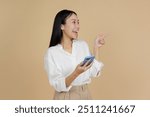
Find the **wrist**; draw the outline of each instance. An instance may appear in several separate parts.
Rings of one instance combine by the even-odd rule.
[[[99,43],[94,43],[94,48],[100,48],[102,45]]]
[[[97,55],[98,51],[99,53],[100,47],[94,46],[93,51],[94,55]]]
[[[75,70],[73,73],[73,75],[75,78],[79,76],[80,74]]]

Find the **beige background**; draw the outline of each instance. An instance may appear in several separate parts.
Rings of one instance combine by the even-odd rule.
[[[79,37],[86,40],[92,51],[92,44],[95,37],[99,32],[103,32],[109,35],[103,48],[102,46],[100,58],[105,65],[101,77],[93,80],[89,87],[91,91],[94,99],[150,99],[150,92],[149,94],[150,87],[149,83],[150,83],[150,33],[150,0],[76,0],[0,0],[0,99],[52,99],[54,90],[49,84],[46,72],[44,71],[43,62],[43,56],[48,46],[55,14],[59,11],[65,8],[75,10],[77,13],[80,20],[80,24],[81,28]]]

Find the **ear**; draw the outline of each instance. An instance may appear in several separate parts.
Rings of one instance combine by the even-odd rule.
[[[64,26],[65,25],[61,24],[61,30],[64,30]]]

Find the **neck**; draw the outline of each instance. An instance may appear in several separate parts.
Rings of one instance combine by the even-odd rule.
[[[62,45],[64,49],[71,49],[72,47],[72,40],[70,39],[66,39],[62,38],[61,45]]]

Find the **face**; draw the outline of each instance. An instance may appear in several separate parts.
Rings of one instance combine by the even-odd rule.
[[[76,39],[78,37],[79,27],[79,21],[78,17],[74,14],[71,15],[71,16],[66,19],[66,23],[61,25],[61,29],[63,33],[63,38]]]

